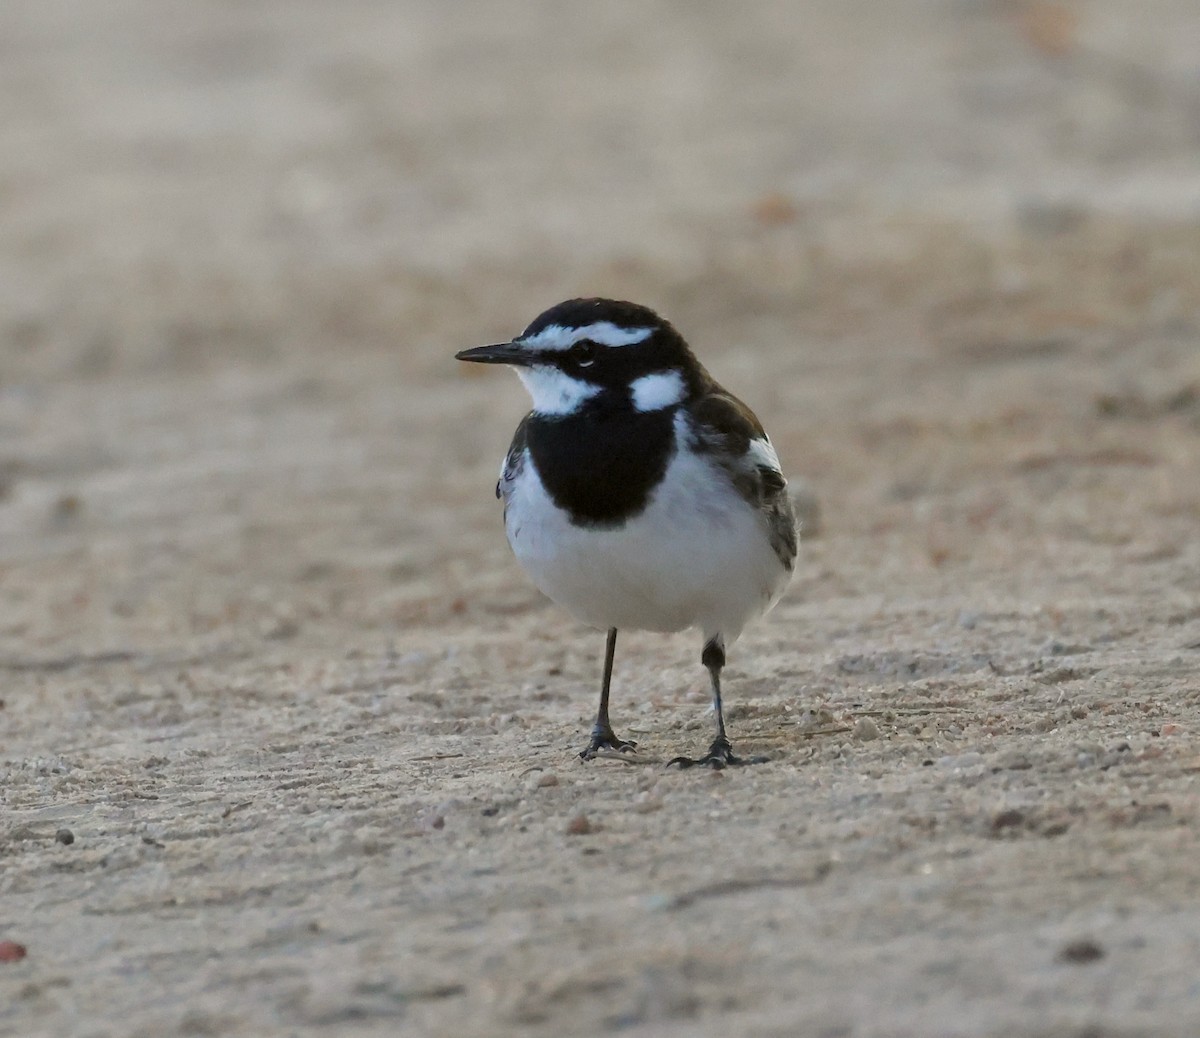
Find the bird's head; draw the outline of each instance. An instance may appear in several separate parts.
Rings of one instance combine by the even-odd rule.
[[[616,405],[624,402],[641,412],[660,410],[680,403],[702,388],[707,376],[674,326],[650,309],[630,302],[596,298],[565,300],[541,314],[520,335],[509,342],[463,350],[455,355],[459,360],[513,366],[532,397],[534,413],[546,416],[574,415],[590,403]]]

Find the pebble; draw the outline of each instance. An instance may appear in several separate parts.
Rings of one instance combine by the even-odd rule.
[[[56,832],[55,837],[58,843],[65,845],[71,845],[75,840],[73,832],[66,828],[61,828]]]
[[[663,804],[663,800],[648,789],[637,794],[634,800],[633,806],[633,810],[638,813],[651,813],[662,808]]]
[[[527,774],[522,781],[523,788],[528,793],[535,793],[539,790],[556,787],[561,784],[561,779],[553,772],[543,772],[539,770]]]
[[[1025,822],[1025,813],[1012,807],[1001,811],[994,815],[991,821],[991,827],[994,832],[1017,828]]]
[[[797,722],[798,729],[802,731],[808,731],[829,726],[834,723],[834,717],[831,711],[823,707],[805,709],[800,715]]]
[[[16,942],[8,940],[0,941],[0,962],[15,962],[25,958],[27,954],[27,950],[25,946]]]
[[[573,816],[569,821],[565,830],[568,835],[585,835],[595,832],[595,828],[588,818],[586,814],[580,812]]]
[[[855,740],[862,742],[872,741],[879,738],[881,733],[876,723],[872,718],[863,716],[859,718],[853,726],[852,735]]]
[[[1090,938],[1083,938],[1069,942],[1059,951],[1058,956],[1059,961],[1074,964],[1087,964],[1104,957],[1105,952],[1102,946]]]

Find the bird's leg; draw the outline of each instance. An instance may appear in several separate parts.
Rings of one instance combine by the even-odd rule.
[[[732,746],[727,737],[723,717],[720,677],[720,672],[725,663],[724,643],[721,635],[716,635],[705,644],[702,654],[702,662],[709,672],[711,680],[714,710],[716,715],[717,734],[706,755],[697,759],[680,756],[668,761],[668,767],[676,765],[683,769],[698,765],[707,765],[719,770],[724,767],[763,763],[769,759],[761,756],[745,758],[734,756]]]
[[[580,752],[580,757],[585,760],[593,759],[599,749],[609,749],[621,752],[633,751],[636,747],[636,743],[619,739],[612,729],[609,718],[609,694],[615,651],[617,628],[610,628],[607,633],[607,640],[601,694],[597,717],[592,729],[590,742],[587,748]]]

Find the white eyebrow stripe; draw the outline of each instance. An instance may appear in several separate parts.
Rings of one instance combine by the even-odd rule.
[[[633,381],[630,385],[633,404],[638,411],[644,413],[660,410],[680,403],[685,396],[685,384],[679,371],[664,371],[645,375]]]
[[[636,344],[650,337],[654,331],[652,327],[623,328],[607,320],[576,328],[551,324],[534,335],[519,341],[535,349],[548,350],[567,350],[578,341],[589,340],[607,347],[618,347]]]

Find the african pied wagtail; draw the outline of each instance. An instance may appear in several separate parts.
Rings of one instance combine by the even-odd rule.
[[[764,761],[735,757],[723,723],[720,679],[727,645],[779,598],[789,580],[798,546],[795,522],[776,451],[753,412],[713,380],[672,325],[643,305],[598,298],[567,300],[542,313],[513,341],[460,351],[457,360],[512,365],[532,397],[533,408],[517,428],[495,492],[503,499],[507,537],[517,558],[540,591],[588,624],[608,631],[598,716],[582,758],[591,760],[601,748],[627,752],[636,746],[617,737],[609,721],[608,702],[617,631],[626,628],[671,632],[698,626],[705,637],[701,660],[710,673],[717,735],[703,758],[676,757],[670,764],[724,766]]]

